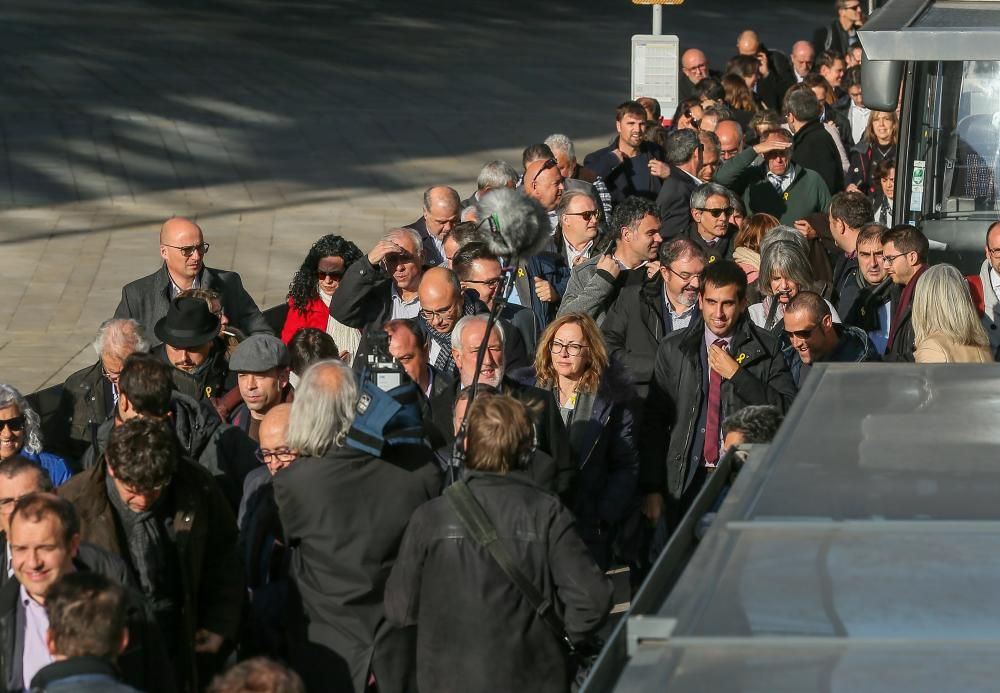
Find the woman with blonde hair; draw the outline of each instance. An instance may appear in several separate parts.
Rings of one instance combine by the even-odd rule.
[[[885,160],[895,160],[897,152],[898,132],[898,119],[894,111],[872,111],[862,138],[850,153],[850,167],[848,173],[848,182],[854,185],[864,194],[873,197],[878,189],[878,179],[875,173],[876,167]]]
[[[590,316],[582,313],[570,313],[554,319],[540,338],[533,367],[512,374],[515,379],[551,392],[558,406],[568,433],[572,458],[580,471],[573,511],[577,518],[578,530],[598,564],[605,568],[609,565],[613,531],[625,518],[633,507],[638,475],[638,460],[633,435],[635,390],[623,366],[611,360],[600,329]]]
[[[953,265],[943,264],[930,267],[924,272],[915,288],[912,311],[912,321],[915,337],[914,360],[920,363],[989,363],[994,360],[989,347],[989,340],[972,300],[967,281]]]

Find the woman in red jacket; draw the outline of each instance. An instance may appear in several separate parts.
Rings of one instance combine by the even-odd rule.
[[[281,335],[283,341],[288,345],[297,330],[308,327],[324,330],[334,339],[340,352],[348,352],[350,358],[347,363],[352,361],[360,340],[360,331],[343,325],[330,316],[329,305],[347,268],[362,256],[362,252],[354,243],[336,235],[325,235],[315,242],[289,285],[288,301],[289,311]]]

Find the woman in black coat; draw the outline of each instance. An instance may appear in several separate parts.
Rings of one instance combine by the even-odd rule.
[[[587,314],[571,313],[560,317],[549,325],[539,342],[534,367],[514,374],[514,378],[552,392],[568,431],[571,454],[579,470],[572,508],[577,518],[578,530],[599,565],[606,570],[611,560],[611,543],[618,526],[635,506],[638,462],[633,436],[635,390],[623,366],[611,362],[599,328]]]

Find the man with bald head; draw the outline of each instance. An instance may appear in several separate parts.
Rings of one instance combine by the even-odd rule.
[[[683,76],[678,81],[679,99],[684,100],[694,95],[694,88],[698,82],[710,76],[718,79],[722,76],[716,71],[709,69],[707,57],[704,52],[698,49],[692,48],[685,51],[681,57],[681,71]]]
[[[539,203],[547,211],[554,230],[555,226],[555,209],[565,189],[565,182],[555,157],[546,160],[532,161],[526,165],[523,183],[523,190],[526,195]]]
[[[422,243],[424,262],[430,266],[445,264],[444,241],[460,219],[462,204],[459,194],[453,188],[446,186],[433,186],[424,191],[423,198],[423,207],[422,216],[407,226],[420,234]]]
[[[287,626],[289,563],[290,558],[274,496],[273,477],[294,462],[298,456],[297,451],[288,447],[287,434],[292,405],[283,403],[272,407],[260,422],[258,456],[262,464],[247,476],[238,516],[238,522],[246,583],[251,595],[246,613],[247,621],[242,647],[253,652],[286,652],[288,647],[285,633]]]
[[[163,264],[156,272],[127,284],[122,291],[122,297],[113,318],[132,318],[144,327],[154,346],[161,341],[154,336],[153,327],[158,321],[166,316],[172,299],[183,290],[194,288],[212,289],[220,295],[223,313],[227,316],[229,324],[246,334],[273,334],[258,307],[245,289],[238,273],[205,267],[204,259],[210,247],[204,240],[202,229],[191,220],[181,217],[171,217],[161,227],[159,236],[160,252]]]
[[[742,32],[737,39],[737,46],[738,54],[755,57],[758,62],[760,76],[754,88],[759,98],[771,109],[777,111],[781,111],[781,102],[787,88],[793,84],[792,67],[788,58],[782,52],[770,50],[761,42],[756,32],[748,29]]]
[[[793,44],[791,52],[791,60],[795,82],[800,84],[803,80],[812,70],[815,58],[815,50],[811,42],[804,40],[800,40]]]
[[[719,156],[723,162],[731,159],[742,151],[744,147],[744,143],[743,130],[740,124],[734,120],[722,120],[717,124],[715,132],[720,144]]]
[[[475,290],[463,291],[458,278],[453,271],[443,268],[433,268],[424,273],[419,290],[421,328],[430,336],[429,362],[440,372],[452,378],[458,375],[452,353],[453,347],[451,336],[457,322],[464,316],[487,312],[487,307],[479,298]],[[505,361],[513,368],[530,364],[520,332],[512,327],[508,321],[500,320],[506,331],[511,333],[504,346]]]

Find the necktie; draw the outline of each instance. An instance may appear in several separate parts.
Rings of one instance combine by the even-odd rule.
[[[714,369],[710,369],[709,376],[708,398],[705,437],[703,451],[703,457],[706,467],[713,468],[718,464],[720,450],[721,398],[721,386],[722,378]],[[725,349],[727,341],[720,339],[713,341],[713,345]]]
[[[767,177],[770,182],[777,192],[780,193],[783,191],[783,185],[784,177],[775,174],[769,173]]]

